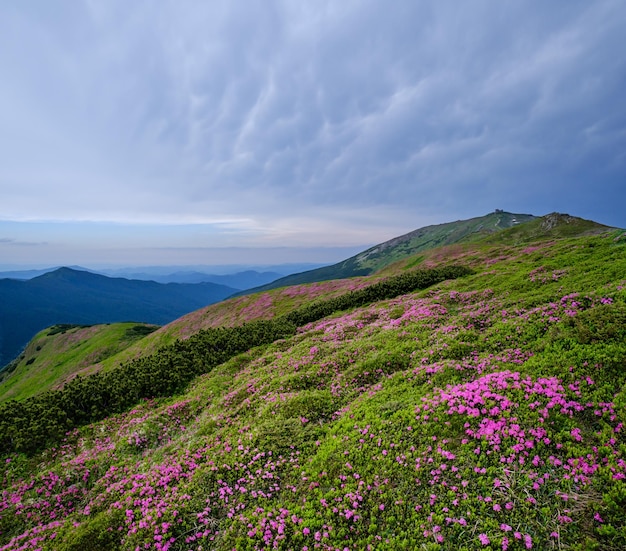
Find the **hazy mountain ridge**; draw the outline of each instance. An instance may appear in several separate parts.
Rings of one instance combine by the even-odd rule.
[[[203,283],[214,283],[242,290],[267,283],[284,276],[284,272],[248,270],[239,271],[227,274],[216,274],[195,270],[178,270],[173,272],[155,269],[151,271],[135,271],[130,269],[106,270],[101,273],[110,277],[120,277],[145,281],[154,281],[160,283],[186,283],[190,284]]]
[[[38,269],[15,269],[0,271],[0,279],[29,280],[65,267],[78,271],[90,272],[112,278],[120,278],[163,283],[214,283],[241,290],[263,285],[290,274],[318,268],[323,265],[319,263],[296,263],[273,265],[265,267],[239,265],[211,266],[150,266],[138,268],[120,268],[92,269],[79,266],[57,266]]]
[[[88,269],[81,266],[55,266],[53,267],[38,269],[28,269],[14,270],[0,271],[0,279],[5,279],[28,280],[41,276],[47,273],[55,271],[61,268],[67,268],[79,271],[83,271],[97,273],[97,272]]]
[[[26,281],[6,279],[0,280],[0,366],[12,360],[35,334],[48,326],[61,323],[78,324],[88,324],[133,321],[162,325],[203,306],[224,299],[236,290],[232,288],[212,283],[188,284],[161,284],[154,282],[111,278],[90,272],[61,268]]]
[[[0,465],[6,493],[0,509],[0,544],[13,551],[32,537],[44,551],[161,549],[263,550],[268,549],[401,549],[622,549],[626,544],[626,465],[624,461],[626,409],[626,256],[621,231],[574,237],[555,236],[553,225],[541,236],[447,246],[394,263],[386,272],[411,273],[409,265],[470,263],[475,275],[436,284],[428,289],[342,311],[299,327],[297,334],[254,348],[210,369],[178,397],[141,402],[131,410],[71,433],[63,446],[32,457],[12,453]],[[200,361],[207,349],[191,339],[141,362]],[[268,296],[276,299],[271,307],[280,311],[279,290],[257,295],[258,308],[247,313],[263,315]],[[292,287],[294,295],[316,286]],[[356,281],[366,284],[382,280],[375,277]]]
[[[145,271],[129,269],[105,270],[93,270],[79,266],[69,266],[68,268],[78,271],[83,271],[101,275],[111,278],[120,278],[145,281],[153,281],[159,283],[186,283],[190,284],[201,283],[214,283],[238,289],[245,289],[270,282],[284,276],[284,272],[248,270],[244,270],[229,274],[215,274],[193,270],[180,270],[173,272],[155,269],[151,271]],[[65,267],[58,266],[49,268],[22,270],[0,271],[0,279],[30,280]]]

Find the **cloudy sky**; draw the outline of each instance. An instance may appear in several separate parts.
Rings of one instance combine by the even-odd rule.
[[[82,264],[87,265],[203,264],[339,260],[367,246],[426,225],[483,215],[497,208],[541,215],[555,210],[626,228],[626,4],[621,0],[516,1],[378,0],[235,0],[231,1],[161,0],[24,0],[0,3],[0,265]]]

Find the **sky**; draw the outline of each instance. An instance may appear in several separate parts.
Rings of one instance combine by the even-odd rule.
[[[423,226],[479,216],[497,209],[538,215],[561,212],[626,228],[626,4],[621,0],[513,0],[509,1],[381,0],[240,0],[207,2],[202,0],[22,0],[0,3],[0,266],[77,264],[91,266],[251,264],[289,262],[336,262],[369,246]]]

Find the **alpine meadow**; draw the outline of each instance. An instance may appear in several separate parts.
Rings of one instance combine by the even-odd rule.
[[[522,218],[498,211],[507,227],[440,227],[422,242],[399,239],[339,266],[334,276],[288,286],[238,296],[193,312],[161,328],[137,324],[84,327],[56,326],[38,334],[0,380],[0,550],[90,551],[433,550],[626,550],[626,232],[563,214]],[[444,233],[456,229],[455,240],[446,241]]]

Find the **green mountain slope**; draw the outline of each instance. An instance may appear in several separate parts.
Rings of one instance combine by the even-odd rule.
[[[266,285],[245,291],[251,293],[286,286],[373,274],[388,265],[422,251],[461,242],[472,242],[490,234],[535,219],[534,215],[516,214],[501,211],[497,211],[484,216],[460,221],[424,227],[375,246],[352,257],[336,264],[284,277]]]
[[[201,333],[136,363],[150,374],[150,367],[187,365],[207,371],[177,395],[143,401],[122,413],[72,431],[61,445],[32,455],[7,451],[1,461],[0,546],[6,551],[29,548],[59,551],[91,549],[227,550],[554,549],[626,549],[626,317],[626,245],[619,232],[608,231],[598,235],[531,239],[446,246],[394,264],[396,273],[413,273],[408,265],[469,263],[475,274],[388,299],[336,311],[305,324],[271,343],[247,348],[245,341],[224,363],[210,364],[213,353]],[[1,446],[29,439],[10,429],[30,414],[27,404],[12,403],[0,412]],[[38,410],[51,428],[62,418],[57,413]],[[301,311],[316,310],[303,302]]]
[[[392,254],[386,256],[379,252],[381,268],[376,270],[379,276],[393,275],[418,265],[428,267],[461,261],[470,266],[475,262],[481,264],[487,254],[493,259],[498,259],[504,247],[526,242],[530,240],[540,242],[556,238],[600,234],[614,229],[597,223],[575,217],[555,213],[540,217],[499,212],[482,217],[424,228],[379,245],[380,251],[389,250]],[[160,347],[188,337],[203,329],[224,326],[231,326],[257,319],[271,319],[303,304],[308,301],[334,297],[342,293],[358,289],[370,284],[373,276],[316,281],[311,283],[297,283],[284,288],[285,278],[278,280],[269,286],[258,288],[256,293],[238,297],[205,307],[184,316],[166,325],[148,337],[102,363],[105,368],[110,368],[146,353],[153,353]],[[353,265],[361,256],[370,258],[366,251],[337,265]],[[320,275],[322,268],[298,274],[314,278]],[[479,243],[496,246],[479,248],[471,245]],[[436,241],[444,242],[446,246],[433,246]],[[408,254],[409,249],[423,254]],[[398,256],[401,261],[392,261]]]
[[[219,327],[229,327],[257,319],[271,319],[313,300],[332,298],[346,292],[362,288],[375,280],[371,276],[325,281],[280,288],[234,298],[196,310],[177,319],[143,338],[131,342],[126,346],[119,346],[116,353],[104,355],[93,363],[93,356],[77,360],[81,368],[75,371],[85,374],[100,370],[110,370],[126,362],[157,351],[162,347],[170,345],[178,339],[185,339],[203,329]],[[525,215],[514,215],[507,213],[495,213],[489,216],[418,230],[408,235],[419,241],[423,235],[433,236],[435,227],[455,245],[422,249],[422,255],[407,256],[403,260],[389,264],[380,272],[381,276],[393,275],[417,265],[428,267],[461,261],[467,265],[480,264],[488,254],[494,262],[508,246],[535,240],[540,247],[542,241],[571,236],[602,233],[612,229],[606,226],[567,215],[554,213],[525,222],[517,223]],[[490,226],[510,227],[494,232],[481,232],[476,229],[485,224],[486,218]],[[98,349],[98,343],[83,346],[86,349]],[[472,245],[477,243],[496,246],[478,248]],[[405,235],[397,239],[398,243],[407,243]],[[390,240],[389,247],[394,250],[394,240]],[[465,244],[460,236],[467,237]]]
[[[28,344],[21,355],[0,372],[0,402],[11,399],[22,399],[61,386],[77,372],[85,372],[88,368],[125,349],[138,340],[156,330],[156,326],[132,322],[89,326],[60,325],[47,328],[36,335]]]
[[[157,352],[162,347],[171,345],[178,339],[186,339],[204,329],[220,327],[231,327],[255,320],[271,319],[313,300],[327,299],[362,288],[372,282],[364,277],[305,285],[235,298],[210,305],[185,315],[162,327],[146,325],[151,330],[141,330],[144,324],[122,323],[82,327],[76,326],[61,333],[54,327],[44,329],[29,342],[20,356],[0,373],[0,402],[9,399],[19,399],[47,390],[60,387],[75,374],[85,375],[99,371],[108,371],[134,359]],[[55,342],[42,350],[42,341],[50,342],[49,332],[63,343]],[[73,345],[66,355],[60,351],[67,340]],[[45,382],[39,381],[40,369],[46,370]]]

